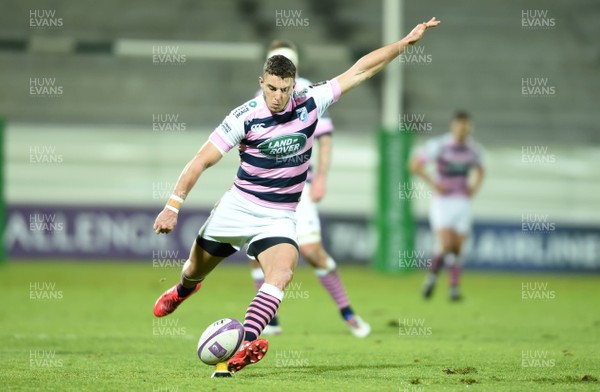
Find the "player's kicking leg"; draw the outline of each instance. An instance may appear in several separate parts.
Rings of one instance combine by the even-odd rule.
[[[200,289],[202,280],[226,257],[232,254],[236,251],[231,245],[210,241],[199,236],[193,245],[188,259],[182,268],[181,281],[161,295],[156,302],[154,306],[154,315],[157,317],[163,317],[175,311],[182,302]]]
[[[251,270],[251,274],[256,290],[259,291],[265,281],[263,271],[259,262],[255,260],[251,260],[250,263]],[[272,319],[267,325],[262,332],[261,336],[269,336],[280,335],[283,331],[283,330],[280,324],[278,315],[275,315]]]
[[[307,262],[315,268],[315,272],[322,285],[336,304],[345,323],[353,335],[360,338],[364,338],[370,334],[371,328],[361,317],[355,314],[352,308],[335,262],[327,253],[323,247],[321,241],[310,243],[304,243],[300,245],[300,252]]]
[[[245,340],[240,350],[228,362],[228,370],[233,373],[242,369],[246,366],[261,361],[268,349],[268,343],[265,339],[259,338],[265,327],[276,314],[283,298],[283,290],[292,279],[294,270],[298,260],[298,251],[294,242],[284,237],[263,238],[249,245],[249,253],[256,255],[263,268],[265,276],[264,282],[254,298],[248,307],[244,322]]]
[[[326,252],[320,242],[300,245],[300,252],[307,262],[315,268],[315,272],[321,283],[328,292],[336,304],[342,317],[350,331],[354,336],[362,338],[370,335],[371,327],[361,317],[355,314],[351,306],[339,274],[336,263]],[[283,332],[282,328],[276,315],[264,329],[261,336],[279,335]],[[264,274],[258,262],[252,261],[251,263],[253,280],[258,291],[264,282]]]

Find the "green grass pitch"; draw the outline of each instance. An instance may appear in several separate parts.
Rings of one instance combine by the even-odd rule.
[[[195,353],[198,336],[207,325],[222,317],[242,318],[254,292],[247,266],[224,263],[209,276],[201,291],[184,303],[175,313],[159,321],[151,313],[156,298],[179,278],[179,268],[154,268],[146,263],[11,263],[0,267],[1,300],[0,315],[0,384],[2,390],[64,391],[462,391],[495,391],[600,390],[600,346],[599,275],[520,274],[465,272],[463,281],[464,301],[458,304],[447,301],[447,276],[442,276],[433,299],[426,303],[419,297],[423,273],[388,277],[364,268],[341,266],[341,272],[355,310],[374,327],[371,337],[361,340],[352,337],[343,324],[334,305],[309,269],[300,267],[279,312],[285,334],[270,338],[270,350],[263,360],[228,379],[211,379],[212,368],[201,363]]]

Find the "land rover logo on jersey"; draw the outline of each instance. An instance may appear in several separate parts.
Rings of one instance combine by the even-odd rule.
[[[308,113],[306,107],[302,107],[302,108],[296,110],[298,117],[299,118],[301,122],[306,122],[308,119]]]
[[[306,135],[299,133],[294,133],[296,134],[284,135],[271,138],[259,144],[257,147],[260,153],[269,158],[285,158],[293,156],[297,154],[305,147],[307,140]]]

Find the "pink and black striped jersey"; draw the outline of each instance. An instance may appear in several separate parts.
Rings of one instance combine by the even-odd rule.
[[[481,148],[471,137],[464,143],[457,143],[450,132],[446,134],[435,138],[428,141],[418,154],[419,159],[424,162],[434,162],[436,165],[436,175],[440,184],[444,186],[447,190],[444,196],[468,196],[468,177],[470,169],[483,166]]]
[[[309,169],[313,143],[319,118],[329,106],[338,100],[341,94],[339,83],[335,79],[314,85],[293,93],[285,110],[279,113],[271,113],[261,95],[234,109],[212,133],[208,139],[223,153],[227,152],[239,144],[240,166],[232,189],[251,201],[264,206],[280,209],[295,210],[306,181]]]
[[[314,137],[318,139],[320,137],[329,134],[333,133],[334,129],[333,123],[327,111],[326,111],[320,116],[319,116],[317,125],[315,130]],[[300,92],[308,87],[313,83],[309,80],[301,77],[296,77],[295,82],[295,91]],[[312,181],[313,173],[313,168],[310,164],[306,182],[309,183]],[[257,97],[262,95],[262,90],[258,90],[256,94]]]

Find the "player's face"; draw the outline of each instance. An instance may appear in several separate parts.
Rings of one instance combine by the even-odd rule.
[[[451,124],[451,131],[455,139],[460,142],[464,142],[470,133],[472,126],[471,121],[467,119],[454,119]]]
[[[284,110],[288,103],[291,95],[293,93],[295,82],[294,78],[287,78],[283,79],[277,76],[266,73],[258,79],[263,92],[263,96],[268,107],[271,112],[274,113],[280,112]]]

